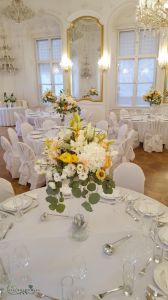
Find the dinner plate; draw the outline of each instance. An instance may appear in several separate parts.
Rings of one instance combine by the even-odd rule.
[[[8,199],[2,203],[2,207],[5,211],[14,212],[16,211],[16,206],[15,204],[17,200],[17,208],[25,209],[29,207],[32,203],[33,199],[29,198],[31,197],[26,197],[26,194],[24,197],[18,196],[19,197],[15,196],[17,197],[12,197]]]
[[[161,228],[158,233],[159,238],[162,243],[168,246],[168,226],[165,226]]]
[[[165,261],[161,263],[157,265],[157,266],[154,270],[154,280],[157,285],[160,289],[161,290],[166,294],[168,295],[168,262]]]
[[[102,191],[104,190],[100,190],[100,192],[99,192],[101,197],[104,199],[109,200],[116,200],[120,198],[121,196],[121,194],[119,190],[115,189],[114,189],[112,194],[106,194]]]
[[[165,208],[158,203],[153,201],[154,200],[146,199],[140,199],[142,200],[137,200],[134,205],[135,210],[136,210],[143,214],[143,215],[150,216],[158,216],[164,213],[165,209]]]
[[[35,139],[39,139],[43,138],[43,136],[39,134],[37,135],[33,135],[32,138]]]

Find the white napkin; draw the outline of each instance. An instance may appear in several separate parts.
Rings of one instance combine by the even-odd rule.
[[[155,203],[145,200],[145,201],[140,202],[139,206],[139,210],[142,212],[151,214],[155,215],[153,214],[158,214],[159,210],[159,205]]]
[[[160,215],[159,220],[161,222],[168,223],[168,212],[164,213],[161,217]]]
[[[168,270],[165,266],[165,269],[161,271],[160,275],[161,277],[161,279],[166,289],[168,290]]]
[[[159,236],[162,242],[165,242],[167,245],[168,241],[168,227],[165,227],[160,231]]]

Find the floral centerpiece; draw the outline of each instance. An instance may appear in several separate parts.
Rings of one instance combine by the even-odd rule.
[[[79,115],[74,114],[70,124],[70,128],[68,128],[61,130],[57,137],[50,139],[46,139],[45,142],[44,159],[38,160],[36,163],[36,171],[41,174],[46,173],[48,180],[48,186],[46,191],[48,195],[46,199],[49,203],[49,208],[58,212],[61,213],[65,210],[64,196],[62,190],[62,182],[68,179],[73,196],[77,198],[84,198],[82,205],[89,212],[93,211],[92,206],[93,205],[100,201],[100,196],[97,190],[97,185],[101,186],[104,193],[108,194],[112,194],[114,186],[112,178],[108,175],[108,171],[112,163],[110,152],[110,144],[113,142],[107,140],[106,134],[102,133],[96,133],[94,128],[89,123],[86,127],[82,127],[82,124]]]
[[[60,114],[62,122],[63,120],[64,122],[65,116],[69,113],[80,113],[80,109],[81,110],[76,101],[72,97],[67,95],[62,91],[61,90],[60,97],[58,97],[56,102],[55,105],[56,112]]]
[[[49,90],[45,91],[42,97],[43,102],[48,103],[48,102],[51,103],[55,103],[55,102],[57,98],[53,91]]]
[[[15,97],[13,93],[12,92],[9,98],[9,100],[12,104],[16,103],[17,98]]]
[[[143,97],[144,101],[149,102],[150,106],[154,104],[155,105],[160,105],[160,104],[162,100],[162,96],[160,92],[154,89],[150,89]]]
[[[92,95],[98,96],[98,90],[97,92],[96,88],[91,88],[90,87],[89,94]]]

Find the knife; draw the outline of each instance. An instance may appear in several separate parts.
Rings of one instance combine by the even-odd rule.
[[[4,240],[6,236],[10,229],[12,229],[13,225],[13,223],[10,223],[8,227],[7,228],[7,229],[3,235],[1,239],[2,240],[3,238]]]

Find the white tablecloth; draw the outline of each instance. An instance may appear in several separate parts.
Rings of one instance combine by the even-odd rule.
[[[60,118],[59,114],[46,112],[42,111],[41,112],[37,112],[31,113],[26,114],[26,118],[29,123],[34,126],[35,124],[35,120],[38,120],[43,123],[46,120],[51,120],[55,121],[56,126],[57,125],[60,125]]]
[[[25,110],[23,107],[0,107],[0,126],[14,126],[15,124],[14,112],[20,113],[24,114]]]
[[[139,140],[140,142],[144,142],[144,139],[146,131],[148,124],[152,119],[149,118],[145,116],[146,117],[140,117],[137,120],[133,118],[131,119],[128,118],[124,119],[124,117],[121,121],[122,123],[126,123],[128,124],[130,122],[135,130],[138,131],[139,136]],[[161,134],[163,142],[163,144],[167,144],[168,142],[168,119],[166,120],[165,120],[161,117],[156,119],[159,120],[160,120],[161,128]]]
[[[27,247],[30,255],[30,262],[33,284],[42,291],[58,298],[61,299],[61,294],[60,281],[63,276],[71,275],[73,271],[73,258],[76,256],[82,256],[85,260],[88,272],[86,279],[81,280],[81,284],[86,290],[86,300],[91,300],[93,294],[104,291],[122,284],[122,272],[123,262],[128,259],[136,262],[136,276],[134,293],[132,297],[127,297],[127,299],[138,300],[144,300],[146,286],[152,282],[154,264],[152,263],[143,277],[138,275],[139,271],[146,262],[149,257],[149,251],[146,250],[152,246],[152,241],[142,235],[142,226],[141,222],[135,222],[129,215],[125,213],[125,203],[121,202],[113,206],[108,204],[100,203],[94,206],[94,213],[87,213],[81,208],[79,199],[73,199],[66,200],[69,213],[73,215],[78,212],[82,212],[88,217],[89,227],[89,236],[87,240],[83,242],[77,242],[70,237],[72,220],[59,217],[51,217],[47,222],[40,222],[40,216],[44,211],[48,211],[48,204],[45,200],[45,189],[43,188],[32,192],[37,194],[40,205],[36,208],[25,214],[22,222],[15,223],[14,226],[8,234],[5,240],[9,242],[8,248],[12,254],[13,249],[21,243]],[[102,250],[103,243],[114,241],[124,236],[129,233],[132,233],[133,237],[127,241],[123,242],[116,250],[113,256],[107,257]],[[120,292],[107,297],[107,299],[126,299],[123,294]],[[21,299],[32,300],[35,298],[31,295],[30,297],[22,298]],[[9,295],[7,299],[20,299]],[[136,193],[123,189],[121,190],[131,194]],[[144,198],[146,197],[140,194],[135,195]]]

